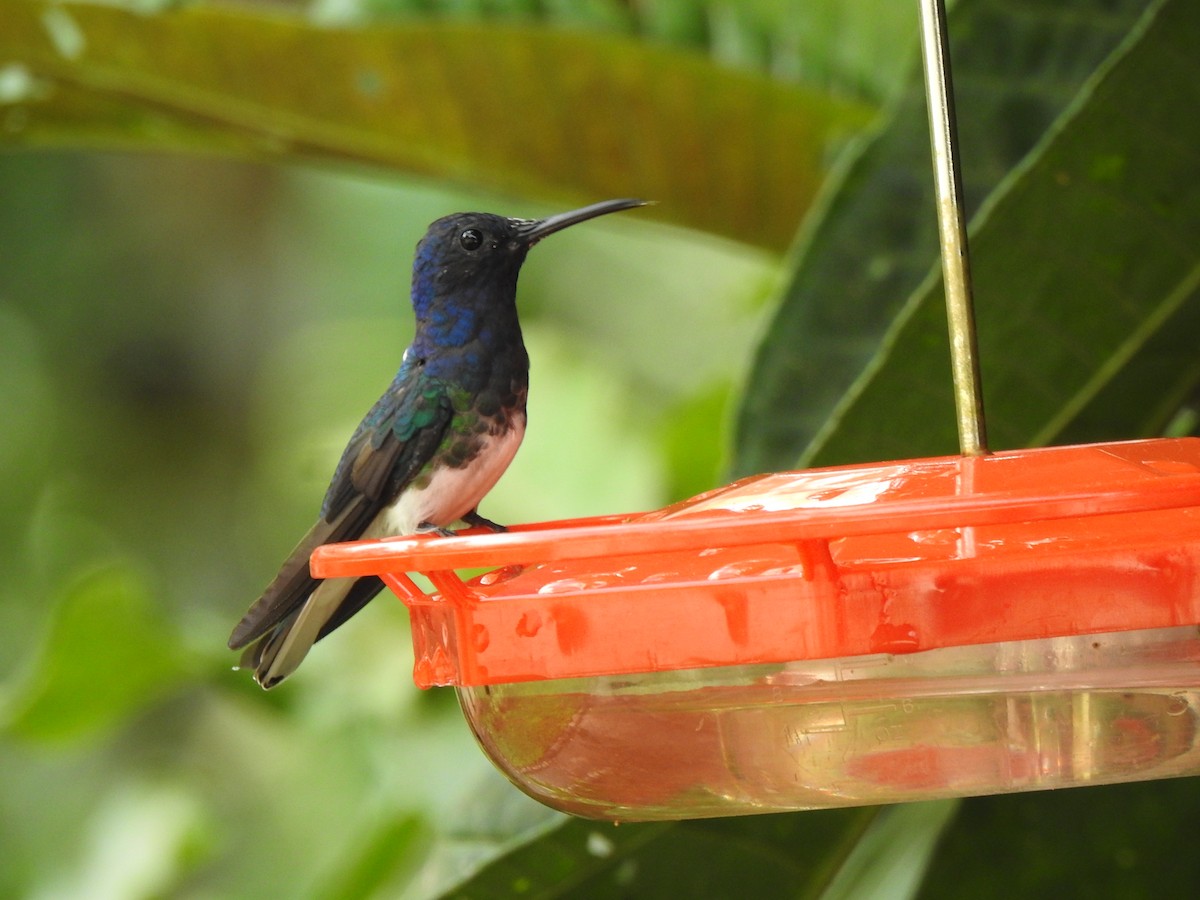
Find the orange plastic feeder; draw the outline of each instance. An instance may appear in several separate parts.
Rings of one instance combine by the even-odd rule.
[[[519,787],[547,804],[574,814],[627,820],[710,816],[920,799],[1200,774],[1200,438],[1087,445],[780,473],[752,477],[657,512],[514,527],[509,533],[376,540],[318,548],[311,561],[316,577],[380,575],[410,609],[418,685],[455,685],[473,731],[489,756]],[[454,570],[483,565],[491,571],[465,581]],[[435,590],[418,588],[410,572],[426,574]]]
[[[316,577],[380,575],[410,609],[418,685],[455,685],[474,734],[498,767],[529,795],[568,813],[610,819],[671,819],[902,801],[1200,774],[1200,439],[1157,440],[986,454],[971,305],[966,232],[961,208],[943,2],[920,0],[922,43],[962,456],[760,475],[656,512],[517,527],[505,534],[383,540],[321,547],[311,557]],[[464,581],[455,570],[489,566],[487,573]],[[425,573],[434,590],[424,591],[409,577]]]

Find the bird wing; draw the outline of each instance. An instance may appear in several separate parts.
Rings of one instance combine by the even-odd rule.
[[[449,390],[442,383],[408,372],[404,366],[397,378],[359,425],[343,453],[324,500],[320,518],[290,554],[273,581],[236,626],[229,640],[230,649],[238,649],[261,637],[299,608],[319,583],[310,574],[309,557],[319,545],[358,539],[374,520],[418,474],[440,445],[455,413]],[[354,612],[364,604],[366,599],[356,598]],[[340,622],[350,617],[334,615]]]
[[[391,390],[384,394],[360,424],[342,455],[322,505],[321,518],[327,520],[335,518],[347,504],[353,503],[359,496],[388,504],[410,483],[434,454],[444,437],[454,413],[450,389],[441,381],[418,375],[407,378],[403,367]]]

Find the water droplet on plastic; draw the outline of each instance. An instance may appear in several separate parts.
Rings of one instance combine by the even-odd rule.
[[[707,576],[709,580],[716,580],[740,577],[752,574],[759,574],[766,568],[770,567],[775,560],[754,559],[752,560],[743,560],[725,565],[715,570]]]
[[[476,580],[479,585],[484,586],[490,586],[510,580],[518,575],[522,572],[523,567],[519,565],[509,565],[481,574]]]
[[[425,688],[433,686],[434,682],[434,668],[431,660],[426,656],[415,661],[413,673],[414,682],[418,687]]]
[[[767,569],[760,573],[764,577],[770,576],[801,577],[805,577],[805,570],[803,565],[798,564],[788,566],[778,567]]]
[[[680,577],[679,573],[674,571],[660,571],[658,572],[653,572],[645,576],[641,579],[640,583],[647,584],[667,582],[679,579]]]
[[[960,537],[959,533],[953,529],[914,530],[908,534],[909,539],[918,544],[939,546],[957,543]]]
[[[538,589],[538,593],[544,594],[551,593],[561,593],[581,591],[606,587],[610,586],[611,581],[603,578],[594,578],[587,580],[583,580],[575,578],[566,578],[546,583]]]

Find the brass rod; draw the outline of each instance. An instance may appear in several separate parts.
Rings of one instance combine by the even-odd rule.
[[[960,448],[965,456],[979,456],[988,453],[971,286],[968,243],[962,201],[961,173],[957,156],[957,139],[944,0],[920,0],[922,53],[929,114],[931,142],[942,264],[951,346],[951,358]]]

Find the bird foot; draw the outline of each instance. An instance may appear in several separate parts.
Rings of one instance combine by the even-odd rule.
[[[475,509],[463,516],[463,521],[467,524],[474,527],[484,527],[495,533],[499,533],[506,532],[508,529],[504,526],[480,515]]]
[[[480,515],[473,510],[462,517],[462,521],[471,527],[482,527],[496,533],[506,532],[507,528]],[[457,532],[425,521],[420,523],[417,527],[417,533],[435,534],[442,537],[452,537],[457,536]]]

